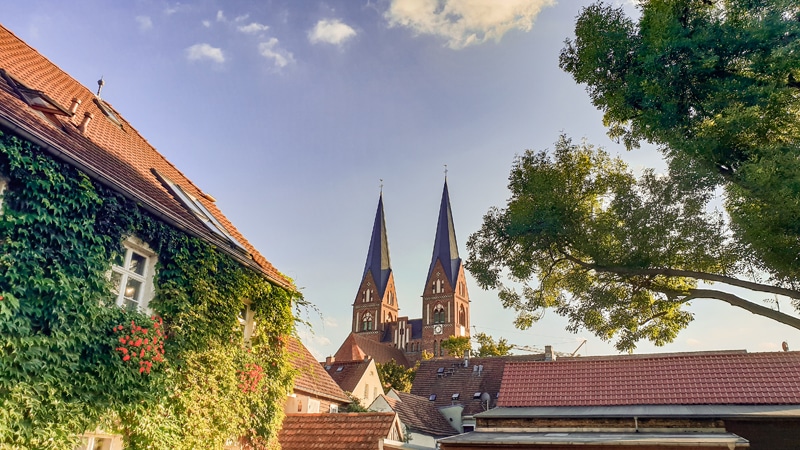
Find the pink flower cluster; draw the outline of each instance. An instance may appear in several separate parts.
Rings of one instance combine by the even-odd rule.
[[[163,343],[166,337],[163,331],[163,320],[157,316],[151,316],[152,325],[151,328],[143,327],[136,324],[135,321],[131,321],[129,326],[120,324],[112,328],[114,332],[120,334],[118,341],[120,346],[115,349],[120,354],[123,361],[139,365],[139,373],[150,374],[154,362],[157,363],[164,361],[164,352]]]
[[[245,365],[245,370],[238,371],[238,375],[240,382],[238,386],[244,393],[256,392],[259,383],[264,376],[265,375],[262,367],[254,363],[249,363]]]

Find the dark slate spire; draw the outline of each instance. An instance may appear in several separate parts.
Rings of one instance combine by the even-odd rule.
[[[452,286],[455,286],[456,278],[462,260],[459,256],[449,197],[447,182],[445,179],[436,232],[432,258],[428,274],[428,280],[430,280],[433,270],[437,260],[441,260],[446,276]]]
[[[362,280],[366,277],[370,270],[377,285],[377,294],[379,299],[383,298],[391,270],[388,242],[385,221],[382,194],[381,193],[375,218],[367,257]]]

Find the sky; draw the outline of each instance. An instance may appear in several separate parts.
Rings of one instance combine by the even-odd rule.
[[[601,113],[592,106],[584,89],[558,68],[558,57],[582,7],[592,2],[581,0],[281,0],[118,1],[0,0],[1,23],[91,90],[103,76],[103,95],[144,137],[204,191],[216,197],[218,206],[260,252],[293,280],[313,307],[301,316],[312,325],[299,327],[302,340],[319,359],[334,353],[351,329],[351,309],[362,275],[379,194],[382,185],[392,266],[402,315],[421,318],[421,297],[429,264],[446,167],[454,221],[462,259],[467,257],[467,237],[478,230],[489,207],[503,206],[508,198],[507,179],[514,157],[527,149],[550,150],[561,133],[588,141],[624,158],[633,169],[666,167],[659,153],[651,147],[628,152],[606,136]],[[775,352],[785,340],[792,349],[800,348],[800,331],[711,300],[695,300],[690,307],[696,319],[673,343],[660,348],[642,341],[635,353],[741,349]],[[513,328],[514,312],[502,309],[495,292],[481,290],[467,274],[473,331],[507,339],[512,344],[572,354],[586,340],[577,353],[584,355],[616,354],[614,347],[585,331],[574,334],[565,331],[566,320],[550,311],[527,331]],[[637,10],[627,2],[621,4],[633,15]]]

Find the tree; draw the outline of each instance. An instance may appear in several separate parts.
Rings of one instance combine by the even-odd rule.
[[[707,209],[712,196],[707,190],[685,189],[671,178],[646,171],[637,179],[623,162],[586,143],[576,145],[562,135],[552,154],[528,151],[515,160],[509,180],[511,196],[505,209],[492,208],[485,216],[481,229],[468,239],[469,258],[466,265],[482,288],[500,288],[499,296],[503,305],[518,312],[515,324],[521,328],[530,327],[548,307],[569,319],[568,329],[575,331],[584,327],[604,340],[616,339],[615,345],[620,350],[631,351],[638,340],[647,339],[658,345],[669,343],[693,318],[683,307],[693,299],[716,299],[800,329],[800,319],[747,300],[724,289],[698,288],[700,280],[800,299],[800,291],[747,281],[736,276],[746,268],[748,252],[732,240],[721,213]],[[513,282],[522,282],[521,290],[505,285],[500,279],[505,272]],[[538,279],[538,287],[527,284],[534,278]]]
[[[471,350],[471,343],[469,338],[464,336],[460,337],[452,336],[448,338],[441,341],[441,348],[445,350],[450,356],[457,357],[463,357],[467,352]]]
[[[485,333],[478,333],[472,337],[479,343],[479,345],[476,356],[479,357],[504,356],[511,355],[512,345],[508,343],[505,338],[499,338],[499,340],[495,342],[493,338]]]
[[[397,363],[393,359],[384,364],[376,363],[377,370],[384,392],[391,388],[403,392],[410,392],[411,387],[415,377],[418,365],[412,368],[407,368],[402,365]]]
[[[600,3],[585,8],[577,18],[574,40],[568,40],[561,54],[560,65],[580,83],[585,83],[593,104],[603,111],[610,136],[621,140],[632,149],[644,140],[658,145],[669,161],[673,180],[704,191],[723,186],[734,239],[751,252],[750,264],[768,273],[773,282],[792,289],[800,287],[800,99],[800,7],[795,0],[645,0],[640,2],[641,15],[636,22],[619,9]]]

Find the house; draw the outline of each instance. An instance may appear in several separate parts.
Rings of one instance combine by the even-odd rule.
[[[484,357],[464,359],[449,358],[433,359],[420,361],[410,393],[416,396],[428,399],[431,404],[435,406],[454,428],[460,432],[473,431],[475,424],[475,415],[497,406],[501,385],[501,380],[505,365],[514,361],[542,361],[545,357],[544,353],[533,355],[514,355],[498,357]]]
[[[358,400],[363,407],[367,407],[384,392],[377,370],[375,360],[371,358],[366,358],[360,361],[355,361],[337,362],[332,358],[329,357],[324,364],[324,369],[337,384],[343,390],[351,393],[352,397]]]
[[[317,361],[299,339],[291,338],[287,350],[292,366],[297,372],[294,382],[294,389],[287,399],[284,410],[287,414],[306,413],[336,413],[344,409],[351,401],[347,395]]]
[[[281,414],[264,411],[280,410],[292,382],[283,339],[293,331],[292,305],[298,294],[295,286],[261,255],[221,212],[215,200],[148,143],[101,91],[87,88],[0,25],[0,308],[0,336],[4,337],[0,359],[0,447],[6,448],[170,448],[199,448],[244,440],[259,444],[275,438]]]
[[[308,414],[290,414],[286,416],[279,437],[282,450],[311,450],[315,449],[338,450],[372,450],[412,448],[404,445],[401,425],[396,414],[392,413],[373,413]]]
[[[510,362],[505,365],[497,408],[478,414],[475,432],[443,439],[440,443],[443,450],[484,448],[549,448],[612,449],[619,448],[676,449],[691,448],[714,449],[795,449],[800,438],[800,352],[748,353],[744,351],[709,352],[568,358],[545,362]]]
[[[337,361],[358,360],[357,355],[369,355],[382,364],[392,360],[409,368],[422,358],[423,352],[436,358],[447,356],[441,342],[452,337],[470,338],[470,302],[466,280],[466,273],[459,255],[447,182],[445,178],[434,239],[432,257],[427,266],[427,273],[422,294],[422,317],[413,319],[398,315],[400,308],[395,288],[393,271],[391,266],[382,192],[379,198],[364,269],[352,307],[352,326],[351,333],[336,353],[335,357]],[[393,350],[401,355],[389,355],[376,349],[379,345]]]
[[[436,449],[436,441],[441,438],[454,435],[459,433],[441,413],[435,405],[426,398],[411,394],[390,389],[388,393],[377,398],[369,407],[369,411],[388,412],[393,412],[397,413],[404,428],[404,435],[408,437],[410,443],[432,449]]]

